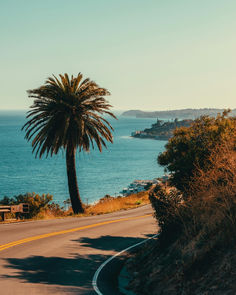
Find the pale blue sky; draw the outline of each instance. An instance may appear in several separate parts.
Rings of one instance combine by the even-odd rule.
[[[49,75],[63,73],[76,74],[80,72],[94,80],[101,86],[107,88],[113,95],[108,99],[116,109],[164,110],[169,109],[214,107],[223,108],[236,108],[236,0],[93,0],[4,0],[0,0],[0,34],[1,38],[0,73],[0,109],[27,109],[32,102],[27,96],[26,90],[40,86]]]

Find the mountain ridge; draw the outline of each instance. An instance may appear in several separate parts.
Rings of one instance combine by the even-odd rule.
[[[176,118],[187,119],[196,119],[196,118],[204,115],[215,116],[219,113],[221,113],[226,109],[210,108],[202,108],[198,109],[189,108],[185,109],[175,110],[153,111],[131,110],[126,111],[122,113],[122,116],[141,118],[155,118],[172,119]],[[236,109],[232,109],[230,113],[231,115],[236,116]]]

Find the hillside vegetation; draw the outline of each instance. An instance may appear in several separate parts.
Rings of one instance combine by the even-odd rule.
[[[215,119],[206,117],[201,117],[196,125],[182,131],[177,131],[173,140],[167,144],[165,154],[172,151],[171,156],[165,164],[172,175],[170,182],[157,185],[150,193],[150,198],[160,230],[159,238],[146,246],[130,260],[128,267],[131,273],[135,273],[129,286],[138,294],[146,295],[175,294],[236,294],[236,184],[236,152],[235,148],[236,138],[236,122],[234,118],[227,118],[227,112]],[[189,176],[182,179],[174,174],[179,174],[180,159],[188,158],[188,165],[184,166],[190,172]],[[198,128],[202,129],[200,133],[193,133]],[[218,142],[214,142],[216,133],[218,136]],[[193,134],[197,137],[194,142]],[[201,158],[201,152],[205,157]]]
[[[210,116],[217,116],[217,114],[221,113],[225,110],[221,109],[211,108],[193,109],[189,109],[174,110],[158,111],[149,111],[133,110],[129,110],[122,113],[123,116],[133,117],[142,118],[153,118],[172,119],[176,118],[187,119],[195,119],[201,116],[207,115]],[[236,115],[236,109],[235,109],[233,110],[232,111],[232,115]]]

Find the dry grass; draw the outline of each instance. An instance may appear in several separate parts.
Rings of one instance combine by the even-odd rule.
[[[219,147],[214,150],[210,158],[210,168],[205,172],[200,169],[198,169],[194,177],[190,190],[190,198],[188,202],[186,202],[192,215],[198,218],[192,219],[193,233],[195,235],[201,233],[201,236],[205,235],[208,239],[214,237],[216,243],[225,240],[228,244],[229,240],[236,239],[236,157],[236,151],[228,144],[223,147]],[[200,232],[195,229],[201,229],[201,232]]]
[[[152,250],[137,256],[131,269],[140,275],[131,283],[137,294],[147,295],[170,294],[236,294],[236,267],[235,263],[236,255],[235,247],[236,237],[236,151],[229,142],[227,145],[216,147],[209,159],[209,169],[205,170],[197,169],[187,195],[182,195],[174,190],[166,190],[165,186],[159,186],[150,193],[152,204],[161,229],[159,239]],[[218,271],[223,268],[223,272]]]
[[[126,197],[118,197],[114,198],[114,197],[107,198],[103,198],[97,203],[86,208],[86,214],[90,215],[94,215],[101,214],[109,213],[121,210],[125,210],[138,207],[144,205],[148,204],[150,203],[149,198],[149,191],[144,191],[146,192],[142,192],[130,195]]]
[[[69,217],[73,216],[76,217],[80,217],[94,215],[104,214],[122,210],[125,210],[145,205],[150,203],[149,198],[149,191],[144,191],[146,192],[142,192],[130,195],[126,197],[105,197],[101,199],[93,205],[89,205],[85,206],[85,213],[76,215],[74,215],[71,207],[67,210],[61,209],[57,204],[49,205],[44,209],[40,210],[38,214],[33,217],[26,219],[28,220],[32,220],[51,219]],[[15,215],[10,213],[6,215],[6,220],[4,223],[18,222],[26,220],[25,217],[28,217],[27,215],[22,217],[18,220],[15,219]]]

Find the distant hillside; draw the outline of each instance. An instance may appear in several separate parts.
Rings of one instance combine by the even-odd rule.
[[[160,140],[167,140],[174,135],[173,134],[173,133],[176,128],[183,127],[189,127],[194,121],[190,119],[186,119],[179,121],[177,118],[173,121],[167,121],[167,122],[157,119],[157,123],[152,124],[151,128],[146,128],[145,130],[132,132],[131,136],[133,137],[145,139],[146,138]]]
[[[183,109],[179,110],[159,111],[155,111],[151,112],[138,110],[132,110],[126,111],[121,115],[124,116],[134,117],[141,118],[153,118],[172,119],[176,118],[185,119],[195,119],[200,116],[205,115],[215,116],[219,113],[221,113],[225,110],[223,109],[208,108],[205,108],[201,109]],[[231,110],[231,115],[236,116],[236,109]]]

